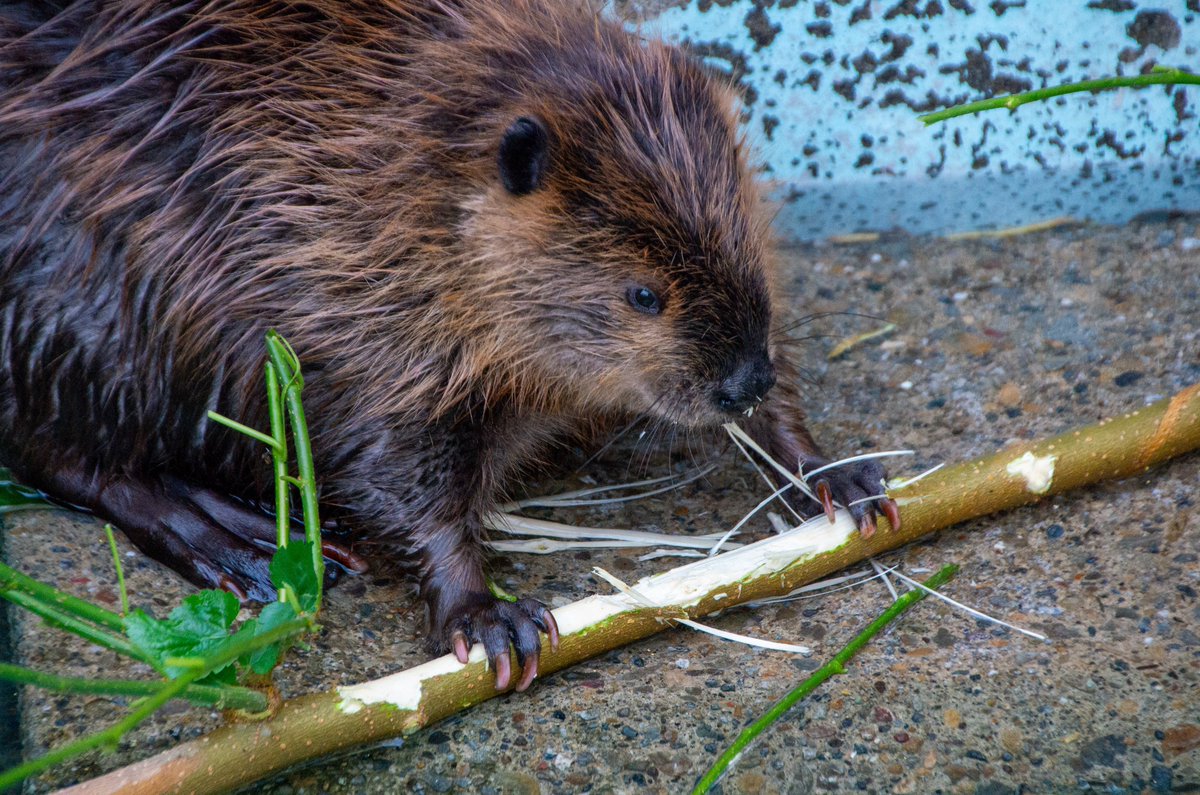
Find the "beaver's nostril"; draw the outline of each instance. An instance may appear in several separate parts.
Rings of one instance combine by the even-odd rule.
[[[744,360],[732,374],[725,378],[713,395],[714,402],[721,411],[732,413],[742,413],[757,406],[776,382],[775,370],[767,357],[764,355]]]
[[[773,367],[768,363],[768,369],[759,371],[753,385],[753,393],[757,403],[761,401],[769,391],[776,383],[776,376]]]

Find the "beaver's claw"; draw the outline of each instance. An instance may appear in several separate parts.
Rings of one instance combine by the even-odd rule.
[[[872,537],[876,529],[876,514],[881,513],[887,518],[892,529],[899,530],[901,524],[896,502],[886,497],[884,482],[886,475],[884,468],[874,459],[855,461],[826,468],[830,462],[820,459],[811,459],[805,462],[804,469],[815,473],[811,478],[803,476],[813,490],[818,502],[832,523],[834,519],[835,503],[847,508],[864,538]]]
[[[491,668],[495,671],[495,688],[501,692],[509,687],[512,674],[510,647],[515,650],[518,664],[523,669],[515,687],[518,692],[526,690],[537,675],[541,648],[540,631],[547,635],[552,649],[557,649],[559,640],[558,628],[552,613],[539,601],[527,597],[511,603],[486,593],[469,595],[455,610],[449,612],[448,619],[435,635],[442,638],[442,651],[450,650],[461,663],[467,663],[470,646],[475,642],[483,643]]]

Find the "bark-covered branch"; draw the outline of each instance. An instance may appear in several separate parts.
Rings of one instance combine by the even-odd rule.
[[[632,588],[659,607],[651,609],[625,594],[593,596],[555,610],[562,638],[558,651],[545,650],[540,669],[548,674],[670,627],[672,617],[697,617],[749,601],[783,594],[847,566],[953,524],[1107,479],[1139,474],[1157,464],[1200,447],[1200,383],[1151,406],[1047,440],[1016,445],[984,458],[949,467],[893,493],[900,505],[902,528],[895,532],[883,525],[870,539],[862,540],[843,511],[834,525],[819,517],[799,532],[778,536],[640,580]],[[304,761],[412,732],[497,694],[478,647],[465,667],[449,655],[382,679],[290,700],[268,721],[230,724],[204,737],[62,792],[75,793],[218,793],[246,785]]]

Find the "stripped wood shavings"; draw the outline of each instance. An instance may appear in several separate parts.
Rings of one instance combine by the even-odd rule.
[[[917,475],[910,478],[889,480],[885,485],[888,491],[899,490],[907,487],[932,474],[945,467],[945,463],[943,462]]]
[[[723,534],[715,533],[692,536],[610,528],[582,527],[510,514],[491,513],[484,517],[484,524],[488,529],[516,535],[535,536],[573,541],[594,540],[604,540],[618,542],[617,547],[640,546],[675,546],[700,549],[707,549]]]
[[[738,425],[729,422],[725,428],[738,448],[769,484],[770,480],[748,452],[751,448],[789,481],[762,500],[725,533],[700,536],[686,536],[607,528],[585,528],[498,512],[485,519],[488,527],[511,533],[549,537],[492,542],[496,550],[542,554],[581,549],[644,547],[654,545],[677,549],[660,548],[639,557],[642,562],[668,556],[705,557],[704,548],[711,557],[722,549],[740,546],[729,541],[756,514],[795,485],[805,485],[809,479],[837,466],[867,459],[914,454],[911,450],[885,451],[849,457],[803,474],[792,474],[757,445]],[[587,489],[512,503],[505,508],[593,506],[638,499],[664,493],[708,474],[714,464],[683,480],[667,477]],[[811,584],[782,597],[750,603],[751,607],[830,593],[881,578],[894,601],[900,597],[888,576],[893,575],[915,587],[924,587],[908,577],[871,559],[874,574],[862,572]],[[1029,490],[1044,493],[1052,484],[1054,456],[1035,457],[1028,453],[1008,464],[1010,474],[1026,477]],[[810,655],[809,647],[764,640],[726,631],[673,615],[670,619],[716,637],[767,649]],[[601,568],[593,572],[641,606],[658,609],[663,607]],[[935,596],[970,615],[1001,625],[1043,641],[1044,635],[1012,625],[931,591]],[[612,498],[591,499],[592,495],[661,484],[672,480],[670,485],[646,492]],[[904,487],[939,470],[940,464],[912,478],[888,485],[892,488]],[[778,533],[796,532],[777,514],[767,514]],[[872,497],[854,503],[877,499]]]
[[[715,539],[727,540],[730,533],[692,536],[610,528],[584,527],[520,516],[512,512],[527,507],[557,508],[607,505],[645,498],[671,491],[706,476],[716,467],[714,463],[681,480],[672,475],[629,483],[602,486],[521,500],[502,505],[499,510],[484,517],[484,524],[488,529],[515,535],[538,536],[530,539],[489,541],[490,545],[496,551],[536,554],[545,554],[584,549],[613,549],[657,547],[680,547],[686,549],[708,549]],[[615,497],[592,498],[592,496],[646,486],[656,486],[663,483],[669,484],[647,491]],[[698,557],[699,553],[679,552],[661,549],[642,559],[667,556]],[[725,543],[727,548],[738,548],[741,544]]]
[[[838,245],[844,245],[877,242],[881,236],[879,232],[858,232],[835,235],[826,238],[827,242]]]
[[[684,618],[671,618],[676,622],[713,636],[755,647],[804,655],[809,655],[813,652],[809,647],[767,640],[730,632]],[[600,567],[593,567],[593,573],[603,579],[619,591],[648,607],[657,607],[654,603],[618,578]]]
[[[899,595],[891,581],[887,575],[890,570],[885,570],[874,558],[870,558],[869,562],[878,576],[884,583],[892,598],[893,602],[899,600]]]
[[[554,508],[571,507],[586,507],[613,504],[643,499],[672,491],[696,481],[711,473],[718,465],[714,462],[702,468],[693,474],[681,480],[672,475],[632,482],[591,488],[538,497],[527,498],[500,505],[498,511],[504,513],[512,513],[523,508],[534,507]],[[591,498],[592,495],[662,484],[669,484],[656,489],[617,497]]]
[[[516,540],[491,540],[488,545],[495,551],[506,553],[549,554],[572,551],[610,549],[641,549],[651,545],[643,542],[626,542],[611,540],[562,540],[546,538],[533,538]],[[689,550],[680,550],[681,554]]]
[[[661,549],[639,556],[637,560],[643,562],[664,557],[689,557],[693,558],[706,557],[705,553],[696,550],[686,549]]]
[[[758,600],[746,603],[746,607],[753,608],[764,605],[774,604],[813,598],[853,588],[879,578],[881,574],[874,574],[870,571],[861,571],[829,578],[803,586],[781,596]],[[894,567],[885,569],[885,573],[893,571]]]
[[[953,233],[945,235],[942,239],[949,240],[960,240],[999,239],[1014,237],[1071,226],[1082,226],[1084,222],[1068,215],[1038,222],[995,230],[977,230]]]
[[[853,336],[843,340],[833,347],[827,355],[828,360],[833,361],[855,348],[870,340],[889,335],[899,327],[893,323],[888,323],[876,329]]]
[[[1025,629],[981,612],[954,600],[936,591],[927,588],[921,583],[898,572],[891,572],[897,577],[912,586],[926,591],[931,595],[974,617],[1005,627],[1039,640],[1046,641],[1048,637],[1041,633]]]
[[[748,447],[756,452],[787,480],[797,487],[804,494],[815,501],[819,501],[813,491],[800,476],[776,461],[739,426],[733,422],[722,425],[724,429],[733,437],[744,454],[753,461],[744,448]],[[773,486],[767,478],[768,485]]]
[[[776,533],[781,533],[789,531],[792,527],[786,522],[780,514],[773,512],[768,512],[767,516],[773,528]]]
[[[776,490],[770,495],[761,501],[752,509],[747,513],[708,550],[709,555],[717,554],[720,550],[722,546],[727,545],[728,539],[735,534],[754,516],[763,508],[772,501],[778,497],[786,490],[791,488],[792,484],[788,483]]]
[[[807,473],[802,473],[801,477],[807,482],[809,479],[825,471],[839,467],[849,463],[886,457],[905,456],[914,455],[916,451],[910,450],[891,450],[857,455],[833,461]]]

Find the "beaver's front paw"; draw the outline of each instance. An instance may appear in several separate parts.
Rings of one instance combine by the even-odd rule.
[[[842,464],[834,464],[822,459],[811,459],[805,462],[801,476],[809,484],[830,521],[834,520],[835,503],[847,508],[854,519],[863,538],[870,538],[876,530],[876,514],[881,513],[886,516],[893,530],[900,529],[900,519],[896,503],[886,496],[884,482],[887,474],[877,459],[855,461]]]
[[[468,593],[452,607],[441,613],[444,617],[439,626],[433,626],[433,638],[438,651],[452,651],[460,662],[467,663],[470,646],[475,642],[482,643],[495,674],[495,688],[502,691],[508,687],[511,679],[510,645],[516,651],[517,661],[522,668],[522,674],[515,687],[518,692],[526,690],[537,675],[541,644],[539,631],[547,634],[552,649],[557,649],[559,638],[557,625],[550,610],[537,600],[525,598],[512,602],[499,599],[488,593]]]

